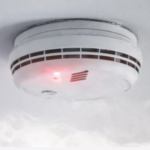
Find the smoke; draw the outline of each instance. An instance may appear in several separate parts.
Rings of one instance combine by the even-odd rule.
[[[111,102],[108,100],[82,102],[68,103],[68,107],[66,102],[59,102],[61,106],[55,106],[53,105],[48,113],[48,115],[54,116],[54,112],[52,112],[52,107],[60,118],[52,119],[52,117],[45,119],[38,117],[34,117],[24,112],[20,111],[1,111],[0,120],[0,146],[7,147],[14,147],[18,146],[23,147],[98,147],[105,147],[140,146],[149,146],[150,129],[149,128],[150,122],[148,118],[148,114],[143,111],[141,104],[137,105],[136,106],[134,102],[134,109],[132,102],[126,103],[115,101],[111,98]],[[139,113],[135,110],[137,109]],[[145,115],[145,118],[142,117]]]
[[[38,119],[28,115],[28,114],[21,112],[11,112],[11,114],[8,113],[0,117],[0,146],[9,147],[7,146],[14,147],[18,146],[29,147],[49,147],[54,146],[59,147],[70,146],[81,146],[85,147],[94,146],[118,146],[120,145],[116,143],[107,137],[101,134],[94,132],[81,131],[74,128],[66,124],[62,123],[52,123],[41,121]]]

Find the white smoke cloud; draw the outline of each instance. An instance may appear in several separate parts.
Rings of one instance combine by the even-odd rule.
[[[90,131],[85,131],[79,130],[73,127],[69,124],[62,123],[58,122],[51,122],[43,121],[34,117],[31,116],[23,112],[5,112],[5,114],[1,115],[0,120],[0,146],[7,147],[14,147],[18,146],[23,147],[66,147],[74,146],[81,147],[93,147],[98,146],[103,147],[107,147],[114,146],[112,147],[125,146],[147,146],[150,144],[144,144],[146,143],[140,144],[132,142],[124,145],[123,145],[113,140],[108,135],[105,135],[99,132]]]
[[[69,103],[65,101],[60,102],[48,101],[42,101],[40,104],[37,115],[31,115],[35,110],[30,113],[26,113],[22,111],[12,111],[0,110],[0,147],[14,147],[18,146],[25,147],[68,147],[72,146],[81,147],[118,147],[126,146],[128,147],[135,146],[141,147],[146,146],[150,146],[149,138],[150,140],[150,132],[149,105],[149,101],[145,102],[145,103],[137,101],[117,100],[112,98],[108,99],[96,101],[72,102]]]
[[[92,146],[104,146],[102,147],[111,146],[118,146],[120,145],[116,143],[107,137],[98,133],[83,131],[78,130],[66,124],[62,123],[51,123],[45,122],[30,116],[28,114],[19,112],[11,112],[11,114],[9,114],[1,116],[0,121],[0,146],[9,147],[15,146],[27,147],[25,146],[38,147],[49,147],[54,146],[58,147],[75,146],[81,146],[85,147]]]

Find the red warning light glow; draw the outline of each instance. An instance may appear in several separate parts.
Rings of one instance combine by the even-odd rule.
[[[56,76],[60,76],[60,73],[59,72],[55,72],[54,75]]]

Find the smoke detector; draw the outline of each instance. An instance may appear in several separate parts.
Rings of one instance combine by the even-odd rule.
[[[128,90],[134,85],[138,78],[141,68],[142,60],[142,56],[141,52],[137,46],[137,38],[130,30],[116,23],[105,21],[100,21],[75,19],[76,20],[70,20],[58,21],[36,26],[29,29],[21,34],[15,39],[14,48],[9,57],[10,63],[10,67],[14,81],[17,87],[33,95],[40,97],[62,99],[89,100],[102,98],[118,94]]]

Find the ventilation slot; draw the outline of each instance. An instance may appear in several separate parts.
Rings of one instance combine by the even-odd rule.
[[[51,60],[58,59],[62,59],[62,55],[58,55],[54,56],[50,56],[46,57],[46,60]]]
[[[139,61],[137,59],[137,64],[138,64],[140,68],[141,66],[141,65]]]
[[[130,56],[129,55],[129,59],[135,62],[136,63],[137,63],[136,59],[134,57]]]
[[[87,75],[88,71],[88,70],[85,71],[77,73],[73,73],[72,75],[76,75],[85,74],[86,73]]]
[[[25,56],[20,57],[20,61],[24,60],[29,58],[29,55],[25,55]]]
[[[127,57],[129,56],[123,53],[117,52],[117,55],[125,58],[129,58]]]
[[[46,49],[45,54],[56,53],[60,53],[61,51],[61,49],[57,49],[53,50],[47,50]]]
[[[63,48],[63,52],[80,52],[80,48],[65,48],[64,50]]]
[[[40,58],[39,58],[31,60],[33,62],[31,63],[35,63],[39,62],[44,61],[44,57]]]
[[[20,67],[20,65],[19,65],[17,66],[16,66],[12,72],[13,75],[14,73],[14,72],[18,70]]]
[[[72,74],[70,82],[81,81],[82,80],[86,80],[87,74],[88,76],[88,71],[86,69],[86,71],[75,73]]]
[[[64,60],[66,58],[80,58],[80,55],[63,55]]]
[[[104,56],[100,56],[100,59],[105,60],[114,61],[114,58],[112,57]]]
[[[116,60],[114,61],[127,65],[128,62],[124,60],[116,58]]]
[[[77,79],[73,79],[69,82],[81,81],[82,80],[86,80],[86,78],[79,78]]]
[[[21,67],[31,64],[30,63],[30,61],[27,61],[23,63],[22,62]]]
[[[131,68],[135,68],[135,65],[131,64],[133,63],[128,62],[128,66],[133,67]]]
[[[110,54],[111,55],[115,55],[116,52],[114,51],[102,49],[101,48],[100,53]]]
[[[18,59],[16,60],[12,63],[11,68],[20,61]]]
[[[96,55],[82,55],[82,59],[83,58],[96,59],[98,59],[98,56]]]
[[[135,68],[138,73],[139,73],[139,70],[136,66]]]
[[[38,55],[43,55],[43,51],[38,52],[32,53],[31,52],[30,57],[40,56]]]
[[[99,52],[99,49],[86,48],[82,48],[82,52],[91,52],[94,53],[92,52],[97,53]]]

